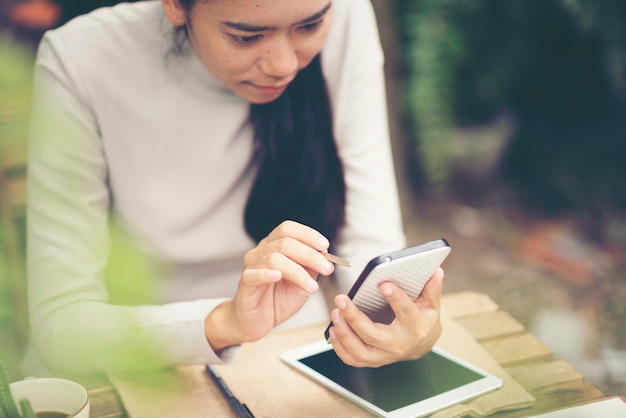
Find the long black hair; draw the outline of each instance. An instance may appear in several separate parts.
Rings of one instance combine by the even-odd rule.
[[[345,187],[342,164],[338,155],[332,130],[332,117],[326,86],[321,67],[321,58],[319,54],[302,70],[278,99],[270,103],[251,106],[250,118],[255,131],[256,157],[258,165],[258,173],[247,203],[245,213],[245,226],[249,236],[258,241],[264,237],[283,220],[291,219],[315,228],[333,242],[339,227],[343,224],[345,216]]]
[[[279,98],[272,102],[264,104],[252,104],[250,110],[250,121],[254,129],[255,154],[254,159],[258,171],[245,208],[244,223],[248,235],[258,243],[284,220],[293,220],[310,226],[326,236],[332,244],[345,220],[345,185],[342,165],[337,151],[332,128],[332,115],[326,83],[322,72],[321,59],[319,53],[306,68],[301,70]],[[176,28],[177,45],[180,49],[181,38],[187,38],[187,26]],[[189,14],[196,0],[179,0],[181,4]]]

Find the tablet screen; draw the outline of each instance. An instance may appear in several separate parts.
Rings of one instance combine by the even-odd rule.
[[[436,347],[420,359],[399,362],[376,368],[358,368],[347,365],[341,361],[332,348],[322,340],[283,353],[281,357],[283,361],[332,390],[381,416],[388,417],[411,417],[427,415],[444,408],[467,400],[496,389],[502,385],[501,379],[447,352]]]
[[[337,356],[333,349],[299,360],[304,364],[357,395],[388,412],[425,399],[481,379],[483,376],[433,352],[430,352],[418,360],[398,362],[378,368],[357,368],[346,366]]]

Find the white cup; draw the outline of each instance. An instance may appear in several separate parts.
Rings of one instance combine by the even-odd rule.
[[[14,382],[9,385],[11,393],[15,401],[19,406],[19,399],[28,399],[35,413],[50,412],[55,412],[65,414],[69,417],[74,418],[89,418],[90,408],[88,393],[84,387],[77,383],[69,380],[57,378],[27,378],[23,380]]]

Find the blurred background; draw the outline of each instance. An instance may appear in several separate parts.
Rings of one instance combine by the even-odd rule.
[[[626,395],[626,117],[626,3],[622,0],[510,0],[374,0],[386,56],[390,120],[406,233],[411,245],[437,237],[447,237],[454,251],[446,263],[445,292],[468,290],[486,293],[554,351],[609,395]],[[32,65],[36,47],[43,32],[92,9],[118,2],[102,0],[0,0],[0,245],[0,349],[11,370],[18,351],[25,341],[24,258],[26,135]]]

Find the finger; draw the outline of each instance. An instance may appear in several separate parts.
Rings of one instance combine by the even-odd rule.
[[[329,331],[330,337],[330,341],[337,356],[346,364],[355,367],[360,367],[363,365],[357,361],[343,345],[336,335],[334,326],[332,326]]]
[[[421,310],[425,310],[430,309],[439,311],[441,306],[441,298],[443,287],[444,272],[442,268],[438,268],[437,270],[427,283],[420,295],[415,302],[416,306]]]
[[[294,238],[302,242],[318,251],[325,251],[329,248],[330,244],[327,238],[314,229],[298,222],[287,220],[289,221],[284,221],[280,224],[268,235],[267,240],[270,241],[286,237]]]
[[[285,221],[277,227],[253,249],[247,252],[244,258],[244,265],[251,268],[266,267],[268,265],[258,264],[263,260],[272,252],[279,252],[285,255],[308,270],[312,278],[319,274],[328,276],[332,274],[334,270],[334,265],[324,257],[323,253],[328,246],[328,240],[312,228],[292,221]]]
[[[358,367],[379,367],[397,360],[399,357],[394,357],[387,351],[378,347],[368,345],[358,338],[354,332],[343,333],[341,322],[337,325],[333,325],[329,330],[330,336],[330,340],[337,355],[343,362],[351,366]]]
[[[338,308],[336,317],[341,323],[335,324],[336,328],[336,333],[341,339],[344,345],[349,351],[353,353],[361,351],[363,347],[383,347],[382,342],[389,338],[389,328],[381,324],[374,323],[366,314],[359,310],[352,300],[347,295],[336,295],[335,302]],[[331,314],[331,319],[334,319]]]
[[[302,242],[290,237],[285,237],[276,240],[267,245],[266,252],[274,251],[284,255],[294,262],[300,265],[309,271],[311,277],[321,274],[327,276],[333,273],[334,269],[334,265],[324,257],[322,253]]]
[[[394,312],[397,320],[404,324],[409,326],[416,325],[416,319],[419,315],[419,311],[415,302],[398,286],[392,282],[384,282],[379,285],[379,290],[383,296],[387,301]]]
[[[304,267],[290,259],[285,254],[278,252],[273,252],[267,256],[263,264],[268,269],[280,270],[282,274],[282,279],[286,280],[308,293],[312,293],[318,290],[319,286],[317,282],[307,271]]]
[[[286,280],[308,293],[314,293],[320,288],[314,276],[309,273],[306,268],[290,259],[283,254],[279,253],[272,253],[268,264],[272,268],[281,270],[283,280]]]
[[[330,332],[331,342],[338,356],[347,364],[357,367],[362,367],[371,364],[371,358],[375,356],[374,349],[363,342],[353,331],[343,317],[339,309],[334,309],[331,313],[331,318],[333,322]]]
[[[248,269],[243,271],[239,285],[239,290],[242,295],[250,295],[255,292],[256,288],[259,286],[275,283],[279,281],[282,277],[282,273],[280,270],[270,269]]]

